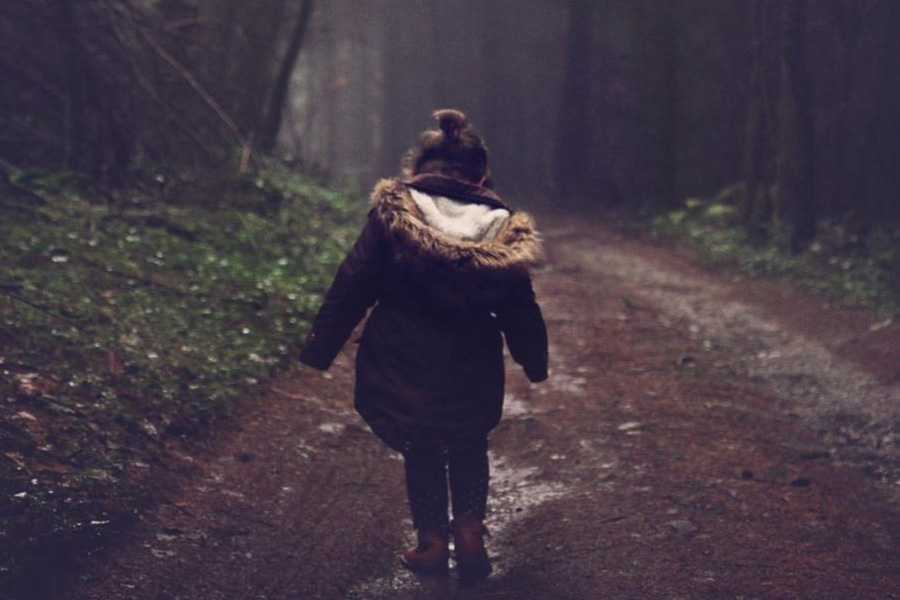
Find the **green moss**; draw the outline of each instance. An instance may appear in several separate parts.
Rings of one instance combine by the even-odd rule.
[[[22,571],[29,550],[20,545],[30,538],[30,515],[52,520],[55,544],[62,532],[80,535],[70,524],[103,519],[101,498],[110,494],[109,505],[126,504],[127,489],[116,476],[160,453],[159,437],[196,432],[211,418],[226,411],[233,399],[246,394],[290,362],[338,265],[363,224],[366,206],[360,194],[325,188],[303,174],[276,164],[232,180],[190,173],[171,183],[170,197],[164,204],[152,188],[124,193],[113,201],[67,187],[69,176],[35,173],[16,182],[16,190],[28,185],[47,202],[28,206],[28,211],[6,209],[21,204],[11,187],[0,196],[0,390],[6,400],[0,404],[0,449],[28,467],[37,455],[68,466],[63,473],[48,474],[12,468],[4,472],[0,505],[0,555],[11,558],[0,566],[0,577]],[[93,515],[83,514],[82,495],[90,484]],[[14,500],[18,509],[3,510],[6,502]],[[25,499],[12,496],[27,490]]]

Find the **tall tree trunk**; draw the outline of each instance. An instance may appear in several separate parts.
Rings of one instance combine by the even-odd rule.
[[[77,20],[73,0],[60,0],[58,7],[58,17],[60,30],[62,67],[65,83],[63,124],[64,138],[62,167],[67,169],[75,168],[76,157],[80,156],[83,139],[84,115],[84,104],[85,66],[76,36]]]
[[[219,26],[213,39],[220,53],[216,62],[212,65],[211,72],[217,81],[223,82],[230,81],[231,67],[234,56],[232,52],[237,24],[237,4],[239,0],[224,0],[221,7],[218,7],[221,12]],[[235,113],[237,106],[233,100],[229,103],[226,98],[220,98],[220,104],[229,108],[230,112]]]
[[[396,2],[387,2],[381,17],[383,24],[383,70],[382,101],[380,123],[381,140],[379,162],[379,174],[383,176],[392,176],[398,173],[401,157],[407,142],[402,136],[403,107],[406,93],[404,89],[406,71],[404,61],[408,60],[402,44],[403,39],[408,33],[407,12]]]
[[[763,14],[764,9],[762,0],[751,0],[750,7],[751,39],[751,63],[743,159],[743,174],[745,190],[740,209],[742,221],[753,239],[760,240],[765,237],[772,210],[770,192],[771,181],[769,177],[771,170],[768,165],[772,162],[772,150],[771,145],[772,125],[767,106],[765,67],[763,40],[764,31]]]
[[[270,97],[264,125],[261,130],[259,146],[264,153],[269,153],[273,150],[282,119],[283,111],[290,85],[291,78],[306,35],[314,4],[314,0],[302,0],[302,4],[288,47],[280,64],[279,69]]]
[[[866,3],[859,2],[849,3],[844,0],[832,0],[829,4],[834,25],[838,33],[840,61],[840,80],[837,100],[833,146],[832,167],[835,171],[832,175],[834,181],[828,203],[823,207],[829,214],[841,214],[848,210],[867,205],[866,201],[858,196],[866,194],[867,190],[856,184],[859,177],[859,156],[852,150],[851,121],[851,100],[856,88],[857,62],[863,10],[866,10]],[[855,196],[851,201],[851,195]]]
[[[342,42],[338,28],[341,22],[339,18],[341,6],[333,0],[323,6],[324,12],[324,22],[328,24],[328,32],[324,40],[323,57],[323,62],[325,74],[324,104],[325,152],[327,170],[332,173],[336,172],[339,161],[340,141],[339,117],[345,81],[340,62],[340,46]]]
[[[505,3],[494,1],[485,3],[482,22],[481,43],[482,96],[480,100],[484,120],[482,129],[487,135],[491,151],[491,170],[497,173],[503,172],[502,179],[511,178],[512,174],[509,169],[503,167],[504,163],[508,163],[515,148],[522,148],[525,144],[524,131],[519,130],[515,136],[510,130],[509,123],[512,111],[521,112],[521,103],[513,90],[516,79],[515,74],[510,72],[511,65],[507,62],[504,50],[509,41],[502,37],[504,25],[508,16]]]
[[[678,19],[678,0],[667,0],[660,8],[658,28],[655,35],[659,51],[657,59],[659,66],[659,82],[660,86],[658,100],[659,106],[655,109],[658,132],[658,164],[656,170],[659,179],[658,190],[659,208],[672,208],[677,204],[678,150],[678,111],[680,99],[679,88],[679,62],[677,17]]]
[[[778,156],[778,185],[777,216],[788,227],[791,250],[797,251],[814,238],[816,219],[814,164],[813,104],[811,81],[806,62],[805,43],[805,0],[785,0],[782,9],[782,57],[780,103],[780,130]]]
[[[594,0],[568,0],[568,31],[565,50],[566,62],[559,112],[555,157],[555,172],[557,188],[566,195],[585,194],[591,178],[592,151],[591,144],[592,123],[591,116],[592,22],[595,5]]]
[[[242,87],[239,108],[237,115],[240,128],[244,132],[258,133],[263,123],[263,110],[267,93],[272,83],[270,67],[277,38],[284,15],[285,0],[267,0],[259,10],[250,12],[244,16],[244,27],[245,43],[240,54],[243,59],[240,70],[235,74]]]
[[[373,170],[375,158],[379,111],[372,109],[377,92],[374,88],[378,79],[377,71],[380,67],[380,48],[370,27],[377,17],[380,7],[370,2],[361,4],[352,14],[353,27],[355,43],[352,48],[351,60],[353,93],[351,97],[352,159],[353,174],[360,187],[365,189],[375,183]]]
[[[639,48],[638,56],[642,66],[637,80],[640,92],[638,128],[640,132],[642,181],[639,189],[641,207],[655,211],[668,209],[677,204],[678,149],[679,145],[678,127],[680,98],[679,77],[679,43],[677,22],[680,14],[679,2],[672,0],[661,3],[651,0],[637,0],[632,4],[637,24]]]
[[[448,47],[450,36],[457,35],[452,30],[448,30],[448,23],[452,22],[452,15],[460,9],[451,3],[433,2],[428,8],[428,25],[431,31],[429,38],[432,65],[430,69],[433,87],[432,96],[436,106],[446,106],[451,93],[451,83],[448,76],[450,69],[447,58]]]

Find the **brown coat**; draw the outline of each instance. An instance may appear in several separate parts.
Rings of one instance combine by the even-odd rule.
[[[410,187],[462,201],[506,206],[488,189],[443,176],[429,175],[402,181],[394,179],[380,181],[372,195],[372,209],[360,237],[340,267],[299,356],[303,363],[326,370],[368,308],[376,304],[362,334],[356,360],[355,407],[376,434],[391,447],[398,450],[421,438],[452,440],[487,434],[500,420],[504,391],[503,338],[533,383],[547,378],[547,335],[541,312],[535,300],[528,269],[541,261],[541,241],[529,215],[514,211],[490,242],[463,241],[429,226],[411,196]]]

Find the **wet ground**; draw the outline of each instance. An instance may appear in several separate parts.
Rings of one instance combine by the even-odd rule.
[[[598,225],[561,221],[544,223],[550,264],[535,278],[551,337],[551,379],[533,386],[510,364],[504,421],[491,437],[492,488],[488,526],[495,572],[485,583],[462,585],[454,578],[419,578],[401,568],[396,556],[412,539],[399,458],[376,441],[352,411],[352,347],[345,350],[329,374],[295,371],[261,397],[246,399],[235,422],[216,434],[205,449],[171,456],[181,484],[108,552],[84,559],[84,571],[62,596],[68,600],[219,599],[704,599],[900,599],[900,461],[896,444],[900,393],[900,325],[864,311],[845,311],[778,283],[751,281],[730,272],[708,273],[679,251],[638,241]]]

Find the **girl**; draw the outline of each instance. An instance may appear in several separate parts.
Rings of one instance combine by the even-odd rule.
[[[529,215],[514,211],[484,185],[488,177],[488,151],[463,114],[452,109],[435,112],[441,130],[426,131],[405,159],[404,178],[381,180],[371,196],[372,207],[364,230],[341,265],[300,353],[301,362],[321,370],[327,369],[368,308],[376,304],[364,328],[356,357],[355,408],[379,438],[404,456],[407,489],[418,545],[402,554],[402,562],[415,571],[447,571],[449,557],[449,535],[453,534],[458,572],[463,577],[484,577],[492,570],[483,540],[489,473],[486,436],[500,421],[504,391],[503,340],[532,383],[547,379],[547,334],[527,269],[538,264],[542,254],[539,236]],[[448,474],[453,520],[448,521]]]

